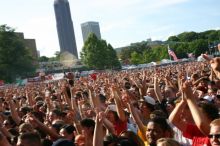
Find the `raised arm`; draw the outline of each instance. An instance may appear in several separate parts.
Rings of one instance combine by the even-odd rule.
[[[181,114],[185,107],[186,107],[186,103],[187,104],[185,99],[183,97],[181,101],[180,102],[180,103],[177,104],[174,109],[171,113],[168,119],[170,119],[168,120],[180,130],[183,131],[185,131],[186,127],[186,121],[185,121],[181,118]]]
[[[55,139],[57,139],[61,137],[59,134],[58,134],[53,130],[52,130],[41,122],[35,117],[33,115],[29,114],[28,117],[28,121],[31,123],[35,123],[38,127],[40,129]]]
[[[160,88],[158,84],[158,80],[156,76],[154,78],[154,90],[158,101],[161,103],[163,98],[161,93]]]
[[[126,120],[125,113],[123,110],[121,101],[119,95],[119,93],[114,85],[113,87],[112,85],[111,89],[112,95],[114,98],[114,99],[116,106],[117,113],[119,117],[120,120],[124,122]]]
[[[96,123],[94,131],[93,142],[93,146],[103,146],[103,117],[102,119],[103,115],[102,114],[104,113],[100,112],[99,112],[96,117],[96,119],[95,123]]]
[[[187,102],[187,103],[191,112],[191,113],[196,125],[200,130],[203,134],[208,135],[209,133],[209,126],[210,122],[206,116],[201,111],[196,103],[195,96],[194,98],[193,92],[190,86],[190,82],[189,81],[185,81],[187,82],[184,82],[182,89],[183,89],[183,94],[184,92]]]
[[[129,102],[129,99],[127,103],[128,103],[128,106],[132,116],[136,123],[139,129],[144,137],[145,141],[146,139],[145,133],[146,133],[145,127],[139,116],[138,112],[137,114],[137,109],[135,109],[135,108],[131,102]]]
[[[14,100],[13,102],[12,95],[10,94],[8,94],[6,98],[8,100],[11,111],[11,115],[13,120],[14,120],[17,125],[19,125],[21,122],[21,118],[19,116],[15,107]]]

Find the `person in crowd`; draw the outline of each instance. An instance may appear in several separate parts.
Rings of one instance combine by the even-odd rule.
[[[88,146],[139,145],[151,146],[160,145],[178,145],[178,143],[185,146],[215,145],[219,145],[219,128],[220,90],[220,58],[218,57],[211,59],[206,55],[202,56],[208,60],[205,62],[190,62],[140,69],[121,71],[107,71],[97,72],[94,78],[90,76],[84,76],[75,78],[74,73],[67,73],[64,79],[53,81],[54,80],[40,82],[30,83],[24,86],[6,86],[0,89],[0,145],[5,146],[60,146],[65,145]]]
[[[220,146],[220,119],[217,119],[213,120],[210,124],[210,132],[208,136],[210,140],[211,146]]]

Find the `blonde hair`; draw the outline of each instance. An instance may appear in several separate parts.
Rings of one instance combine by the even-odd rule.
[[[213,126],[220,126],[220,118],[214,120],[210,123],[210,127]]]
[[[169,138],[161,138],[157,140],[157,145],[161,144],[159,145],[161,146],[181,146],[178,142],[173,139]]]

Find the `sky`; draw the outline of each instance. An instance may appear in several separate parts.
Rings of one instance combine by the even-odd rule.
[[[187,31],[191,31],[200,32],[213,29],[217,30],[220,29],[220,0],[69,0],[72,18],[75,34],[78,52],[79,54],[83,46],[83,42],[81,28],[80,24],[89,21],[95,21],[99,22],[102,39],[106,40],[109,43],[115,48],[126,46],[132,43],[144,41],[150,38],[153,40],[165,40],[170,36],[175,35]],[[1,0],[0,11],[0,25],[5,24],[16,29],[16,32],[24,32],[25,38],[31,38],[36,39],[37,50],[39,50],[41,56],[47,56],[49,57],[54,56],[55,52],[60,50],[59,45],[54,10],[53,6],[54,0]]]

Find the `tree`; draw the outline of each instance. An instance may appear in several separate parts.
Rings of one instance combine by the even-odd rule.
[[[179,38],[176,36],[170,36],[168,39],[168,41],[172,41],[177,42],[179,41]]]
[[[28,51],[25,47],[23,43],[17,35],[15,34],[14,29],[11,28],[6,25],[1,25],[0,28],[0,79],[4,80],[7,82],[11,82],[15,81],[16,77],[20,77],[25,76],[30,73],[33,73],[35,69],[35,67],[33,64],[34,60],[33,59],[30,55]]]
[[[179,33],[178,38],[179,38],[181,42],[190,42],[194,40],[198,39],[198,34],[195,32],[184,32],[180,34]]]
[[[45,56],[42,56],[38,58],[38,61],[41,62],[48,62],[49,60],[49,58]]]
[[[131,58],[131,63],[136,65],[139,64],[143,63],[142,57],[143,56],[135,51],[133,53],[132,51]]]
[[[128,64],[132,63],[136,64],[137,63],[135,60],[136,63],[133,62],[134,61],[134,56],[136,59],[137,56],[143,56],[143,53],[146,52],[144,51],[149,52],[151,48],[146,41],[143,41],[141,42],[129,44],[131,45],[127,47],[122,49],[121,53],[120,54],[120,58],[124,64]],[[142,61],[137,61],[139,62],[142,63],[140,62],[144,63],[144,61],[141,57],[140,60]],[[133,54],[134,52],[133,56],[134,54],[133,58],[133,61],[132,60],[132,52]],[[137,54],[134,53],[135,51]],[[136,58],[135,55],[136,55],[137,55]]]
[[[84,45],[81,53],[81,57],[82,61],[87,67],[97,69],[105,69],[120,68],[120,64],[115,51],[110,44],[106,44],[108,43],[104,40],[99,40],[96,36],[95,34],[91,33],[86,41]]]

